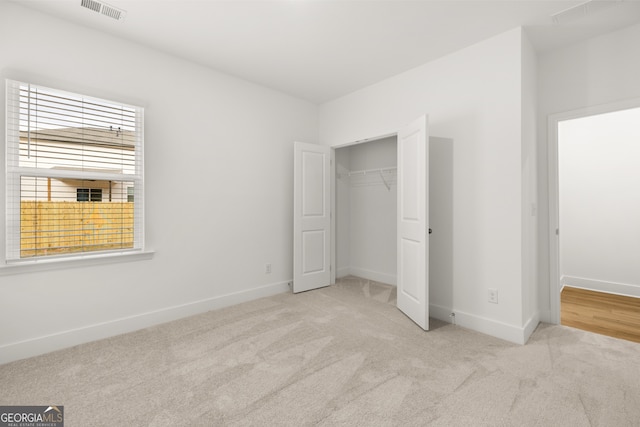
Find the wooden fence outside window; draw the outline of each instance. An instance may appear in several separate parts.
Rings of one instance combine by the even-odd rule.
[[[21,258],[72,253],[132,248],[134,232],[134,203],[128,202],[79,202],[57,201],[21,201]]]

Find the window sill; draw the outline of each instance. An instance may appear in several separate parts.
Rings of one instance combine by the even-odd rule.
[[[152,259],[155,251],[149,250],[144,251],[139,251],[93,254],[88,254],[72,257],[47,259],[43,258],[37,260],[21,261],[7,263],[0,268],[0,276],[12,275],[13,274],[31,273],[54,270],[66,269],[99,265],[148,260]]]

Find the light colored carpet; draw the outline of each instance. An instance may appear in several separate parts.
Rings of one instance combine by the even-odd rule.
[[[64,405],[66,426],[203,426],[224,425],[295,426],[312,425],[385,426],[640,426],[640,345],[561,326],[540,325],[526,346],[520,346],[434,320],[431,331],[423,332],[395,308],[395,288],[350,277],[335,286],[298,295],[282,294],[131,333],[0,366],[0,405]]]

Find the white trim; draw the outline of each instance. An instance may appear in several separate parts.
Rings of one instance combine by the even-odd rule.
[[[539,323],[539,312],[537,312],[527,321],[523,327],[511,325],[491,319],[438,305],[430,304],[429,309],[430,317],[452,324],[451,313],[455,313],[455,324],[461,327],[511,342],[517,344],[524,345],[527,341]]]
[[[378,282],[395,286],[397,285],[397,275],[394,275],[375,271],[357,267],[352,266],[348,268],[349,274],[366,279],[371,280]]]
[[[522,329],[523,331],[523,338],[522,344],[526,344],[530,337],[536,329],[540,322],[540,312],[536,311],[528,321],[527,321]]]
[[[563,275],[560,279],[560,283],[561,287],[567,286],[607,293],[640,298],[640,286],[630,284],[602,281],[600,280]]]
[[[559,227],[559,199],[558,176],[558,138],[557,131],[559,122],[579,118],[640,107],[640,98],[633,98],[605,104],[587,107],[560,113],[549,115],[548,120],[548,138],[547,142],[548,156],[548,183],[549,223],[548,235],[549,239],[549,292],[550,322],[560,324],[560,294],[561,290],[560,275],[560,264],[559,241],[556,231]]]
[[[525,337],[525,331],[523,327],[519,327],[479,316],[456,310],[454,310],[456,317],[456,324],[462,327],[511,342],[518,344],[523,344],[526,342]]]
[[[372,137],[354,141],[343,143],[338,143],[330,146],[335,149],[348,147],[356,145],[380,140],[393,137],[397,137],[398,133],[397,131]]]
[[[336,174],[337,169],[335,148],[330,147],[330,159],[331,163],[330,168],[330,197],[331,203],[330,236],[330,263],[331,267],[330,282],[332,285],[336,283],[337,270],[337,257],[336,244],[337,238],[336,215],[337,197]]]
[[[135,331],[163,323],[234,305],[240,303],[291,291],[288,286],[290,280],[266,285],[243,291],[152,311],[70,330],[60,332],[0,346],[0,364],[35,356],[76,345]]]
[[[103,253],[88,253],[81,255],[58,257],[52,257],[32,259],[25,261],[17,261],[6,264],[0,267],[0,276],[56,270],[107,264],[125,262],[148,260],[153,258],[155,251],[123,251]]]
[[[32,167],[11,167],[9,171],[19,176],[39,177],[63,179],[73,179],[80,180],[87,179],[107,181],[116,181],[133,182],[141,180],[141,176],[135,174],[131,174],[112,172],[114,173],[93,171],[82,171],[67,169],[48,169]]]
[[[449,323],[453,323],[462,327],[518,344],[525,344],[537,327],[540,322],[540,313],[536,312],[521,328],[509,325],[489,319],[459,311],[446,307],[430,303],[429,308],[430,317]],[[455,313],[455,322],[452,318],[451,313]]]
[[[549,319],[551,323],[559,324],[560,320],[560,315],[559,298],[553,297],[560,294],[559,283],[559,241],[556,231],[559,227],[559,209],[558,202],[559,198],[558,179],[558,147],[557,136],[558,122],[561,120],[559,116],[555,115],[548,118],[548,180],[549,230],[548,229],[549,252]]]

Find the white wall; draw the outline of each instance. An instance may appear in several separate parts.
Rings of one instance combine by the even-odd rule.
[[[338,263],[338,271],[343,271],[346,267],[350,274],[369,279],[395,285],[397,276],[396,235],[396,217],[397,205],[396,174],[384,174],[390,189],[385,186],[379,174],[355,175],[350,177],[342,176],[336,182],[349,186],[348,206],[344,203],[336,205],[339,219],[347,210],[349,217],[348,240],[349,254],[347,267]],[[338,156],[346,150],[349,161],[348,170],[355,171],[391,167],[397,167],[397,147],[396,136],[336,150]],[[345,246],[340,243],[345,238],[338,227],[338,246]]]
[[[429,300],[436,310],[432,314],[448,320],[448,315],[451,311],[446,312],[446,308],[454,307],[453,292],[454,288],[453,283],[454,272],[453,265],[453,247],[454,189],[453,185],[454,173],[454,167],[453,154],[455,143],[452,139],[433,137],[429,137],[429,226],[433,232],[429,237]]]
[[[560,235],[560,276],[564,284],[640,297],[640,192],[640,108],[636,108],[559,122],[558,130]]]
[[[538,54],[538,159],[538,195],[539,201],[538,210],[539,228],[538,232],[539,252],[540,307],[542,320],[552,321],[549,268],[548,172],[547,123],[549,115],[634,98],[640,97],[640,49],[640,24],[587,40],[568,47],[544,53]]]
[[[522,311],[522,127],[521,121],[522,97],[522,30],[515,29],[371,86],[320,106],[320,142],[333,146],[395,132],[420,115],[427,113],[430,117],[430,134],[450,138],[453,142],[453,282],[450,301],[432,301],[432,314],[447,318],[450,311],[455,311],[457,322],[461,325],[518,342],[525,341]],[[487,303],[487,288],[496,288],[499,292],[499,305]]]
[[[86,265],[46,271],[8,274],[6,268],[0,269],[0,363],[157,323],[265,294],[286,291],[292,276],[292,140],[317,141],[317,108],[311,104],[86,28],[46,16],[10,2],[0,2],[0,76],[145,107],[146,235],[148,248],[156,251],[152,259],[111,264]],[[4,224],[5,182],[0,185],[0,224]],[[273,273],[264,274],[264,263],[272,263]],[[0,116],[4,118],[4,102],[1,103]],[[5,133],[3,119],[0,134]],[[0,95],[4,100],[4,83]]]
[[[522,234],[522,321],[527,329],[526,333],[530,335],[538,324],[540,314],[538,296],[538,259],[537,242],[538,212],[537,176],[537,137],[536,133],[537,117],[537,55],[532,45],[526,36],[522,38],[522,154]]]

